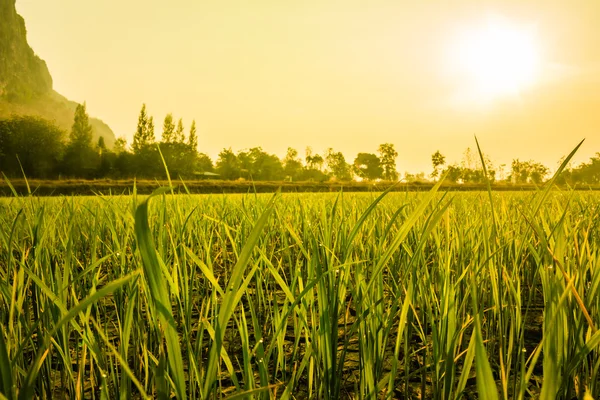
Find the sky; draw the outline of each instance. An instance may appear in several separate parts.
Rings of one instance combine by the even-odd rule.
[[[350,163],[358,152],[376,152],[379,143],[393,143],[398,151],[398,171],[431,172],[431,154],[439,149],[449,163],[460,162],[467,147],[475,148],[475,135],[495,165],[509,164],[513,158],[537,160],[552,168],[582,139],[586,140],[575,160],[583,162],[600,150],[600,0],[551,1],[481,0],[429,1],[283,0],[16,0],[17,9],[26,21],[29,44],[47,63],[58,92],[75,101],[86,102],[90,114],[105,121],[117,135],[131,142],[143,102],[154,119],[158,138],[167,112],[182,120],[187,131],[193,118],[197,123],[200,150],[215,158],[221,149],[230,147],[235,151],[258,146],[281,157],[292,146],[303,156],[307,146],[320,153],[330,147],[343,152]]]

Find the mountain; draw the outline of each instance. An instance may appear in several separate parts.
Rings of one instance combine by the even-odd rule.
[[[11,115],[34,115],[50,120],[54,120],[57,125],[68,132],[71,128],[74,114],[77,103],[69,100],[52,89],[52,78],[45,62],[37,56],[27,42],[25,23],[23,18],[17,13],[14,0],[0,0],[0,118],[7,117]],[[95,140],[102,136],[109,147],[115,142],[115,135],[108,125],[96,118],[90,118]]]

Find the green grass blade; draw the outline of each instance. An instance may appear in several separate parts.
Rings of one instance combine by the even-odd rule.
[[[148,221],[148,203],[155,196],[164,193],[173,188],[161,188],[157,190],[138,206],[135,215],[135,234],[139,250],[143,263],[144,275],[150,289],[150,293],[164,333],[168,353],[167,357],[171,376],[177,397],[182,400],[186,399],[185,376],[179,338],[171,306],[170,296],[164,275],[155,248]]]
[[[5,341],[4,334],[4,326],[0,324],[0,393],[4,395],[7,399],[12,400],[14,397],[14,391],[11,364],[8,354]]]
[[[234,310],[237,305],[236,298],[244,276],[244,272],[251,258],[254,248],[258,242],[262,233],[263,229],[267,223],[272,212],[277,194],[275,194],[268,203],[265,210],[257,221],[243,247],[239,257],[233,269],[229,282],[226,287],[226,293],[222,301],[215,329],[215,340],[212,345],[210,351],[207,365],[206,378],[203,393],[203,398],[208,399],[216,381],[216,373],[218,362],[218,358],[221,352],[221,348],[225,334],[226,328],[233,314]]]

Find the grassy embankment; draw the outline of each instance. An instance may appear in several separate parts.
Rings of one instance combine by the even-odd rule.
[[[346,192],[374,192],[386,190],[393,184],[389,182],[327,182],[323,183],[307,182],[286,182],[197,180],[195,181],[173,181],[177,193],[273,193],[281,189],[282,192],[338,192],[342,190]],[[10,183],[19,195],[27,195],[30,191],[37,196],[113,194],[131,194],[135,185],[137,193],[144,194],[149,194],[159,187],[169,186],[168,181],[148,180],[135,181],[131,180],[35,180],[11,179]],[[534,184],[518,185],[501,183],[492,185],[492,191],[534,191],[539,188]],[[453,184],[449,183],[442,185],[441,190],[460,191],[480,191],[488,189],[485,184]],[[400,183],[392,190],[399,191],[430,191],[435,183]],[[0,196],[12,196],[13,192],[10,186],[6,181],[1,181],[0,186]],[[579,185],[574,188],[578,190],[600,190],[600,186]]]

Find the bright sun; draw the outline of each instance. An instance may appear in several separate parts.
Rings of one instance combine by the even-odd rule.
[[[539,75],[539,48],[534,30],[529,27],[521,27],[511,23],[507,20],[499,17],[489,17],[484,25],[462,32],[458,39],[454,54],[459,68],[467,81],[471,92],[470,96],[480,101],[488,101],[500,97],[520,94],[526,89],[534,84]]]

